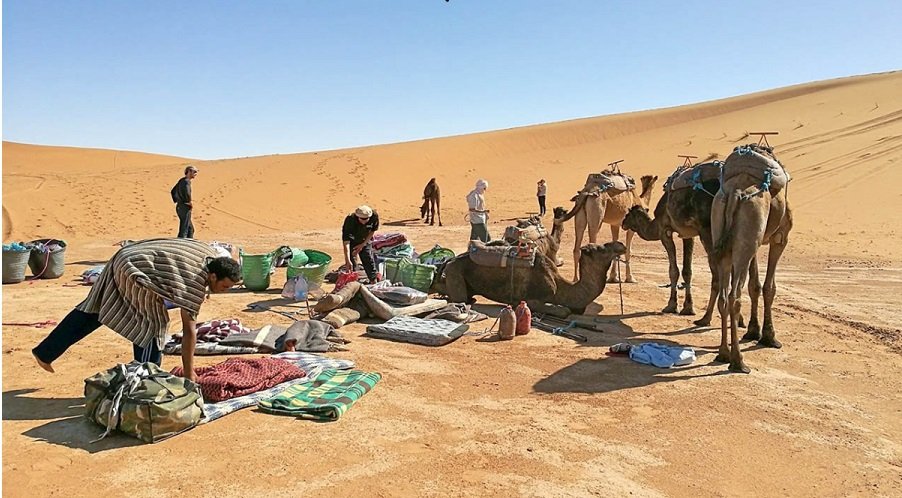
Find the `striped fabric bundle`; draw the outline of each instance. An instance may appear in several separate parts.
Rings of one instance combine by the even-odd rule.
[[[312,383],[295,385],[289,387],[274,397],[259,401],[258,407],[266,413],[289,415],[305,419],[324,421],[334,421],[339,419],[355,402],[372,389],[381,378],[381,374],[356,370],[340,371],[328,369],[324,371]]]
[[[162,349],[166,338],[169,318],[163,299],[167,300],[196,318],[205,299],[208,274],[206,267],[207,258],[215,257],[215,253],[209,245],[192,239],[153,239],[136,243],[122,248],[112,257],[84,301],[77,306],[80,311],[99,314],[100,322],[140,347],[146,348],[154,342]]]

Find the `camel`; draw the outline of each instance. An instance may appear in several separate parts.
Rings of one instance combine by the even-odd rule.
[[[679,315],[695,315],[691,289],[694,237],[699,237],[708,257],[708,262],[712,275],[709,299],[704,316],[693,323],[699,326],[706,326],[710,324],[716,299],[718,284],[716,266],[711,258],[713,251],[713,243],[711,231],[711,209],[713,197],[720,187],[720,162],[697,164],[690,170],[678,169],[665,186],[665,191],[654,209],[654,219],[649,217],[648,209],[639,205],[632,207],[623,220],[622,227],[637,234],[643,240],[651,241],[660,240],[667,253],[669,265],[670,298],[662,313],[677,313],[677,285],[680,276],[673,233],[683,240],[683,263],[682,274],[686,296]],[[679,188],[674,188],[673,181],[677,177],[694,171],[705,172],[705,180],[693,185],[687,184]]]
[[[531,267],[501,267],[481,266],[474,263],[466,253],[448,262],[444,270],[448,295],[451,302],[473,302],[473,296],[480,295],[497,302],[514,306],[525,300],[534,313],[548,313],[559,315],[562,307],[568,313],[583,314],[587,306],[603,293],[606,283],[605,277],[614,259],[626,252],[626,247],[621,242],[610,242],[603,245],[590,244],[581,249],[581,274],[577,283],[572,283],[560,276],[554,261],[546,256],[537,255],[535,264]]]
[[[420,209],[422,218],[430,225],[434,225],[436,216],[438,217],[439,226],[442,226],[440,211],[440,188],[435,178],[431,178],[425,187],[423,193],[423,203]]]
[[[759,345],[776,348],[783,346],[776,340],[772,317],[772,306],[776,291],[775,277],[777,265],[788,242],[788,237],[793,225],[792,211],[788,202],[785,184],[789,180],[789,176],[770,148],[751,144],[737,149],[725,160],[723,182],[713,201],[711,217],[712,236],[715,243],[712,258],[718,266],[718,306],[721,316],[721,344],[715,361],[729,362],[729,371],[749,373],[750,369],[744,363],[738,346],[737,321],[741,308],[740,292],[748,273],[751,304],[749,326],[743,340],[758,340]],[[759,282],[757,252],[761,244],[770,245],[763,291],[764,295],[764,314],[763,327],[759,328],[757,317],[758,298],[762,288]],[[727,345],[728,317],[731,336],[730,346]],[[754,171],[749,168],[749,164],[757,164],[758,170]],[[779,179],[784,185],[775,187]]]
[[[577,210],[573,209],[569,212],[562,207],[556,207],[552,210],[554,214],[552,231],[548,234],[539,238],[535,241],[537,252],[546,256],[556,263],[556,266],[563,266],[563,261],[558,257],[558,253],[565,223],[571,219],[576,214]],[[519,228],[525,228],[531,224],[535,225],[540,223],[537,217],[533,217],[528,220],[517,219],[516,223]],[[500,239],[486,243],[490,246],[503,245],[510,245],[508,241]]]
[[[626,191],[615,190],[611,191],[603,191],[597,188],[584,189],[571,199],[578,204],[583,202],[584,208],[577,211],[574,220],[575,225],[574,262],[574,280],[580,275],[579,260],[584,231],[588,228],[589,242],[595,244],[602,222],[611,224],[612,240],[619,241],[619,232],[621,223],[628,211],[634,206],[640,205],[647,208],[650,203],[653,186],[659,177],[646,175],[641,177],[641,194],[636,194],[635,189]],[[624,258],[626,273],[626,282],[631,283],[635,282],[630,270],[630,250],[633,232],[627,230],[626,237],[626,252]],[[619,273],[617,267],[612,267],[608,282],[619,282]]]

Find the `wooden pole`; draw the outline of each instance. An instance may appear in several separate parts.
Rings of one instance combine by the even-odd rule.
[[[757,131],[753,132],[749,132],[750,135],[759,135],[760,137],[758,142],[758,146],[764,144],[768,147],[773,147],[769,143],[767,137],[769,135],[777,135],[780,133],[776,131],[764,131],[762,132]]]

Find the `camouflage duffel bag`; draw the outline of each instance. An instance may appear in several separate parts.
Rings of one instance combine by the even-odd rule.
[[[85,380],[85,417],[107,429],[96,441],[102,439],[112,431],[117,430],[150,443],[157,442],[190,429],[201,421],[203,400],[199,386],[190,380],[170,374],[152,363],[131,362],[127,364],[120,364],[110,370],[96,374]]]

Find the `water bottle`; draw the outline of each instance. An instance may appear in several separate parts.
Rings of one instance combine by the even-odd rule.
[[[531,311],[525,301],[521,301],[517,307],[516,312],[516,322],[515,335],[525,335],[529,333],[531,326]]]
[[[514,338],[516,330],[516,319],[512,308],[508,305],[502,309],[499,315],[499,331],[498,333],[501,340],[509,340]]]

